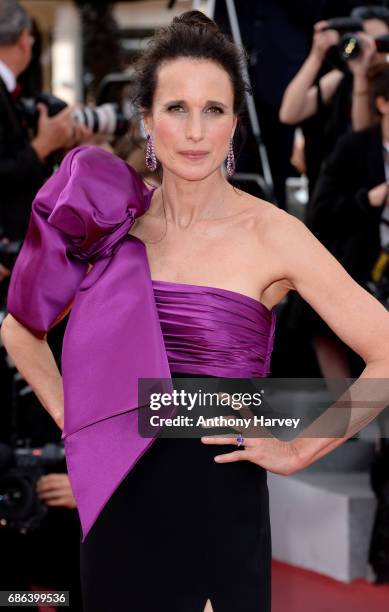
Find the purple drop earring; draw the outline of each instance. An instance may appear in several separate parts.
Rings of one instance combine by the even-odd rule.
[[[146,165],[148,169],[152,172],[156,171],[157,165],[157,160],[154,149],[153,143],[152,136],[148,134],[147,137],[146,158]]]
[[[233,146],[233,140],[234,139],[230,138],[229,149],[227,159],[227,172],[230,177],[234,174],[235,170],[235,160]]]

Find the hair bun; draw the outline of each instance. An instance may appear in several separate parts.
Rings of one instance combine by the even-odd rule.
[[[173,19],[172,24],[182,24],[187,26],[191,26],[202,27],[215,34],[220,34],[221,30],[216,23],[202,12],[197,10],[192,10],[183,13]]]

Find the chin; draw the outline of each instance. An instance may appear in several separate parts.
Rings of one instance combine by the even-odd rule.
[[[215,167],[211,167],[207,165],[206,167],[190,167],[186,164],[183,166],[182,162],[168,168],[172,173],[178,177],[184,180],[193,181],[200,181],[205,179],[215,172],[215,171],[220,170],[220,166]]]

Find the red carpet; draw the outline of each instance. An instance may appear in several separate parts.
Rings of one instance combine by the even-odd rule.
[[[375,586],[363,580],[359,580],[346,584],[307,570],[299,569],[280,562],[273,561],[272,568],[273,573],[272,590],[273,603],[272,612],[389,612],[389,585]]]

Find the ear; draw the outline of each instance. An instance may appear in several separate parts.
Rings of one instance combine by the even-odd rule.
[[[375,105],[378,111],[381,115],[384,115],[388,113],[389,107],[389,102],[382,96],[378,96],[375,100]]]
[[[231,134],[231,138],[233,138],[235,133],[238,121],[238,117],[236,114],[234,117],[232,132]]]
[[[152,122],[152,118],[149,112],[144,109],[141,109],[142,119],[145,130],[146,130],[147,134],[151,134],[152,132],[153,127]]]
[[[24,29],[20,34],[16,42],[17,45],[22,49],[28,48],[29,46],[29,38],[30,34],[28,30]]]

